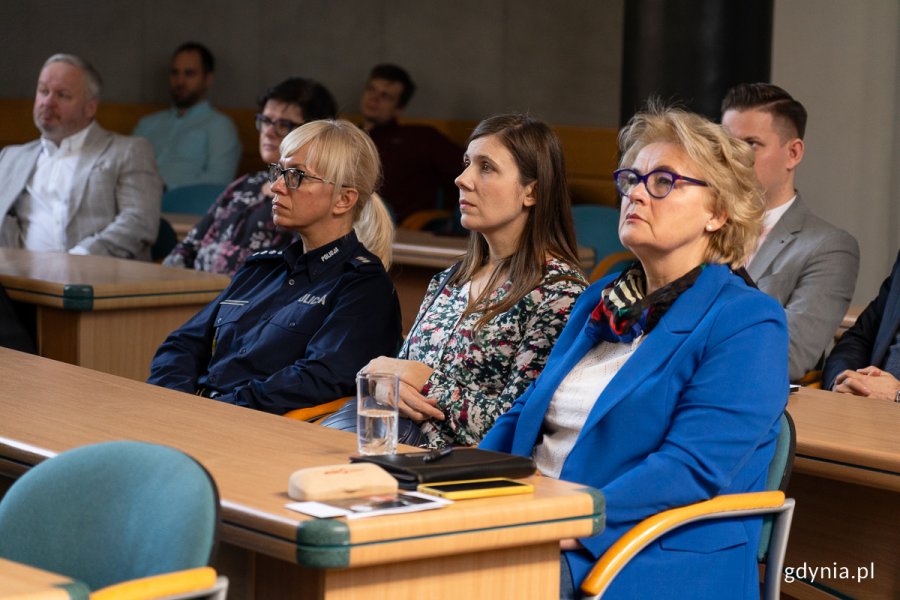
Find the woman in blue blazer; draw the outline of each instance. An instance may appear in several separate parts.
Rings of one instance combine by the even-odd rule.
[[[765,206],[753,174],[751,147],[726,135],[720,127],[699,116],[675,109],[652,108],[634,117],[620,134],[621,167],[614,175],[621,199],[620,239],[640,260],[621,274],[598,281],[582,294],[540,377],[489,432],[480,447],[533,456],[542,474],[602,489],[606,499],[606,528],[599,536],[563,541],[562,596],[570,598],[595,561],[627,530],[649,515],[723,494],[762,490],[788,394],[788,338],[783,308],[756,288],[741,267],[756,247]],[[759,598],[755,557],[761,524],[760,518],[736,518],[693,524],[666,535],[635,558],[608,590],[606,598]]]

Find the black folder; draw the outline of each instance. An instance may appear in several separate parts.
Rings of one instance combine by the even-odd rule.
[[[455,448],[450,454],[432,462],[422,460],[432,453],[428,451],[400,454],[361,456],[350,456],[351,462],[370,462],[380,466],[394,476],[402,489],[415,489],[420,483],[427,483],[501,477],[510,478],[518,478],[530,476],[536,471],[532,458],[472,448]]]

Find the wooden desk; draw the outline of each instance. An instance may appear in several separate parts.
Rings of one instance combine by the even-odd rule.
[[[468,241],[468,237],[439,236],[429,232],[401,229],[397,229],[393,246],[393,259],[396,264],[433,267],[437,271],[445,269],[460,259],[465,255]],[[593,249],[586,247],[578,248],[581,269],[587,272],[593,267],[595,259]]]
[[[74,581],[70,578],[6,559],[0,557],[0,600],[64,600],[88,598],[87,587]]]
[[[75,256],[63,253],[40,253],[14,249],[0,249],[0,280],[13,300],[33,306],[36,314],[36,339],[39,353],[43,356],[139,380],[146,380],[152,355],[165,337],[209,302],[229,284],[228,277],[189,270],[168,268],[157,264],[97,256]]]
[[[390,272],[400,299],[404,335],[412,326],[431,278],[463,257],[466,252],[468,238],[464,237],[438,236],[429,232],[398,229],[393,246],[393,262]],[[579,247],[580,266],[584,272],[589,274],[594,264],[594,253],[591,248]]]
[[[166,219],[172,226],[176,234],[180,242],[202,218],[202,215],[179,213],[162,213],[162,218]]]
[[[816,578],[818,589],[802,584],[785,584],[783,591],[796,598],[831,598],[824,590],[841,593],[854,598],[900,598],[900,522],[897,513],[900,502],[900,404],[806,388],[791,396],[788,409],[795,421],[797,432],[796,460],[788,492],[797,502],[785,563],[786,567],[814,566],[836,568],[847,567],[855,577],[858,568],[875,567],[874,577],[859,581],[829,577]]]
[[[0,478],[15,478],[39,461],[76,446],[116,439],[137,439],[174,446],[197,458],[210,472],[219,486],[223,523],[217,568],[232,580],[230,597],[257,600],[272,598],[365,598],[397,600],[419,598],[549,598],[558,592],[558,539],[589,535],[602,529],[603,511],[600,492],[546,478],[534,478],[535,494],[460,502],[441,510],[350,521],[312,519],[285,509],[287,482],[292,471],[309,466],[342,463],[355,451],[355,435],[234,406],[0,348]]]
[[[857,319],[861,313],[866,307],[865,305],[857,305],[855,306],[850,306],[847,311],[839,327],[843,330],[849,329],[855,324]]]
[[[393,262],[389,271],[397,291],[401,306],[402,328],[404,336],[408,333],[414,322],[431,278],[436,274],[462,258],[466,253],[467,238],[461,237],[439,236],[426,232],[398,229],[393,246]]]

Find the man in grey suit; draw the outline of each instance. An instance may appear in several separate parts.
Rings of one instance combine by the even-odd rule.
[[[26,144],[6,147],[0,153],[0,215],[4,215],[0,237],[0,245],[39,251],[66,251],[73,254],[108,255],[125,258],[149,259],[149,249],[155,240],[159,223],[162,188],[151,146],[146,140],[118,135],[102,129],[94,120],[99,100],[100,77],[90,64],[74,55],[56,54],[46,61],[39,76],[33,115],[42,138]]]
[[[804,107],[784,90],[769,83],[739,84],[729,90],[722,104],[722,125],[732,135],[749,143],[755,152],[755,171],[766,198],[767,205],[763,230],[756,253],[750,258],[747,270],[760,289],[778,300],[785,307],[790,336],[789,369],[791,381],[800,381],[806,372],[817,368],[851,302],[856,283],[859,260],[858,243],[852,235],[813,215],[794,187],[795,171],[803,157],[806,114]]]

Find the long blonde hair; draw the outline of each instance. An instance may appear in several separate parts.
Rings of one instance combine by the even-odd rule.
[[[343,188],[357,189],[358,197],[353,214],[353,227],[360,241],[381,260],[386,270],[391,265],[394,226],[388,210],[380,196],[375,192],[381,180],[381,165],[378,152],[369,136],[353,124],[344,120],[319,120],[309,122],[289,133],[281,143],[280,150],[282,156],[290,156],[303,147],[307,147],[307,161],[322,178],[334,183],[334,198],[337,198]]]

